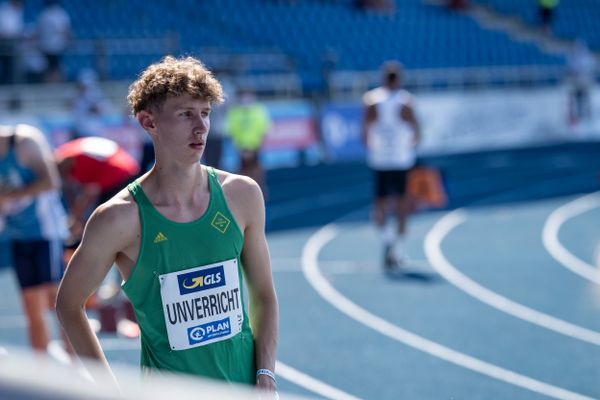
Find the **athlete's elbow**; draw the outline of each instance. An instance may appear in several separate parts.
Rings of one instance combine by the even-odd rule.
[[[55,300],[55,307],[56,313],[58,318],[61,323],[65,320],[68,314],[69,305],[64,295],[59,291]]]
[[[55,305],[56,309],[57,316],[61,324],[75,317],[83,311],[83,304],[76,303],[66,292],[60,289],[57,294]]]

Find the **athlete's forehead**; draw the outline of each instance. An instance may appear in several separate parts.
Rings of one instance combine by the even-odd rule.
[[[206,99],[194,97],[188,94],[184,94],[179,96],[169,96],[163,105],[163,108],[172,110],[179,109],[194,109],[211,110],[211,103]]]

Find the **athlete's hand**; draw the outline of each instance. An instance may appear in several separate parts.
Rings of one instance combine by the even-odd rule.
[[[257,379],[256,387],[263,392],[261,394],[259,399],[270,400],[277,400],[279,397],[276,390],[277,389],[276,384],[274,380],[268,376],[264,375],[260,375]]]

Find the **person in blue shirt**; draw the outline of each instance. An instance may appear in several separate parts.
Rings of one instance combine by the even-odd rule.
[[[58,283],[63,274],[62,251],[62,243],[67,235],[66,214],[61,202],[59,191],[60,180],[50,147],[42,133],[33,126],[25,125],[0,126],[0,221],[0,237],[10,240],[13,263],[21,290],[22,304],[27,318],[30,344],[36,350],[42,352],[47,350],[50,335],[48,325],[45,319],[46,309],[54,307]]]

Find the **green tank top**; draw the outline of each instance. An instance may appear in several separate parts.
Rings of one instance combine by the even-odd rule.
[[[255,364],[254,341],[243,299],[245,298],[240,257],[243,244],[243,236],[228,207],[216,175],[212,168],[207,168],[209,180],[210,199],[207,211],[197,220],[185,223],[172,222],[157,211],[146,196],[137,180],[127,187],[137,203],[141,222],[141,241],[138,259],[130,276],[122,287],[132,304],[141,332],[141,366],[146,370],[158,369],[191,374],[233,382],[255,384]]]

